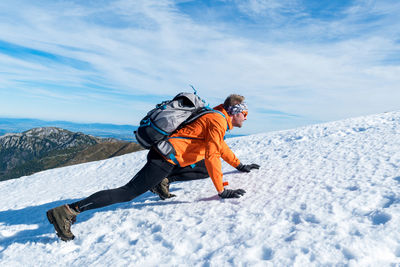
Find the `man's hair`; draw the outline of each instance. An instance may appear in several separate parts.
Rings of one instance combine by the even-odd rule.
[[[223,105],[225,109],[227,109],[231,106],[233,106],[237,104],[241,104],[244,101],[245,97],[237,94],[230,94],[226,99]]]

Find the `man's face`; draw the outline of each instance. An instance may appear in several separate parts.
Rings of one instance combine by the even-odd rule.
[[[247,114],[246,116],[241,112],[239,113],[238,113],[232,116],[232,124],[234,127],[238,127],[241,128],[244,121],[247,120]]]

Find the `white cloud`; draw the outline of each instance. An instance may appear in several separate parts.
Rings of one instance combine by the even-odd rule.
[[[271,20],[272,19],[282,19],[283,17],[282,13],[291,13],[302,14],[302,7],[298,0],[234,0],[240,10],[248,15],[253,16],[261,16],[265,17],[269,16]]]
[[[250,16],[272,16],[275,26],[252,25],[257,29],[251,34],[240,33],[231,22],[221,21],[222,28],[215,22],[199,22],[188,13],[183,13],[170,1],[104,1],[98,4],[76,1],[45,1],[37,2],[25,1],[0,3],[0,9],[7,14],[7,18],[0,19],[0,30],[3,41],[88,63],[88,67],[76,68],[58,62],[30,61],[0,55],[1,64],[8,70],[0,75],[1,88],[8,88],[13,85],[20,86],[19,80],[86,88],[78,97],[90,96],[100,102],[109,99],[118,107],[119,97],[112,97],[113,93],[124,95],[172,95],[188,87],[189,83],[194,84],[211,104],[218,104],[228,93],[237,92],[246,95],[253,109],[270,109],[297,115],[310,121],[329,120],[369,113],[379,112],[388,106],[398,108],[389,94],[397,96],[399,69],[397,64],[385,65],[385,60],[400,48],[394,32],[398,33],[398,22],[393,22],[395,11],[400,9],[398,4],[391,9],[385,3],[361,5],[347,9],[339,19],[323,21],[305,16],[304,10],[298,1],[233,1],[238,5],[239,11]],[[263,132],[264,114],[254,114],[252,129]],[[302,24],[279,24],[287,21],[286,12],[297,18],[305,17]],[[132,105],[132,113],[143,114],[148,105]],[[89,83],[108,88],[108,95],[94,89],[85,87]],[[55,90],[53,99],[62,98],[69,93]],[[379,16],[371,22],[367,21],[370,13]],[[135,100],[127,99],[121,104],[126,107]],[[247,23],[262,23],[258,19]],[[114,114],[120,114],[117,107]],[[368,35],[369,29],[374,35]],[[47,87],[38,89],[51,90]]]

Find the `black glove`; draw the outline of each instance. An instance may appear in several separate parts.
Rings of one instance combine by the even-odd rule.
[[[245,165],[241,163],[235,168],[238,170],[242,172],[249,172],[253,169],[258,169],[261,167],[257,164],[253,164]]]
[[[244,195],[245,192],[246,194],[246,191],[242,189],[235,189],[237,190],[229,189],[224,189],[224,191],[223,192],[218,194],[221,198],[239,198]]]

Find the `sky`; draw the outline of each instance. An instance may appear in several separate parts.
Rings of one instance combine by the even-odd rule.
[[[294,128],[300,126],[389,111],[400,110],[400,22],[398,18],[400,2],[392,0],[371,1],[261,0],[172,1],[166,0],[122,0],[118,1],[94,0],[83,1],[69,0],[6,1],[0,1],[0,117],[28,118],[137,125],[142,117],[159,102],[171,98],[179,92],[192,90],[189,85],[194,85],[200,96],[212,106],[220,105],[231,92],[244,95],[249,108],[249,115],[244,127],[233,132],[237,134],[249,134]]]

